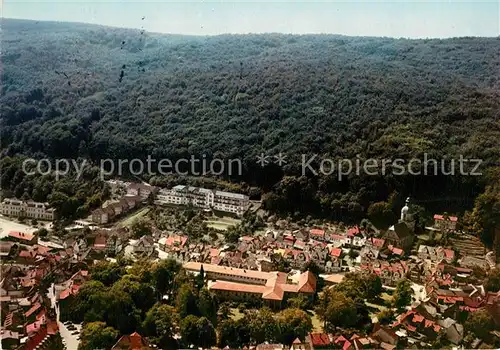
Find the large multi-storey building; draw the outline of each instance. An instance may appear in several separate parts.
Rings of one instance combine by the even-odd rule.
[[[204,264],[196,262],[188,262],[182,266],[188,272],[196,274],[203,270],[205,278],[208,282],[208,288],[217,295],[220,300],[247,301],[255,301],[262,300],[267,306],[278,308],[284,306],[287,299],[298,295],[302,295],[307,298],[313,298],[316,290],[316,279],[312,273],[308,271],[301,274],[293,282],[288,274],[281,272],[266,272],[242,269],[209,264]]]
[[[234,193],[182,185],[178,185],[170,189],[164,189],[160,190],[157,196],[157,200],[159,204],[190,205],[190,204],[196,207],[233,213],[241,216],[248,209],[249,201],[249,197],[245,195]]]
[[[16,199],[12,199],[6,198],[0,205],[0,213],[7,216],[18,217],[23,217],[35,219],[46,220],[54,220],[55,216],[55,211],[53,208],[49,208],[49,204],[45,203],[30,201],[24,201]]]

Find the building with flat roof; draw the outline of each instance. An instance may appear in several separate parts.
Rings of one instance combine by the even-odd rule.
[[[198,187],[178,185],[170,189],[164,189],[160,190],[157,196],[157,203],[162,204],[187,205],[192,205],[199,208],[208,209],[232,213],[241,216],[249,208],[249,197],[245,195],[236,193],[213,190]]]
[[[212,291],[222,300],[251,301],[256,301],[261,300],[267,305],[274,308],[280,308],[287,299],[299,295],[303,295],[309,298],[313,298],[316,288],[316,277],[309,271],[300,274],[298,278],[298,283],[293,283],[287,273],[279,272],[266,272],[228,267],[210,264],[204,264],[196,262],[188,262],[182,266],[187,271],[193,273],[199,273],[202,266],[205,276],[208,281],[208,288]]]

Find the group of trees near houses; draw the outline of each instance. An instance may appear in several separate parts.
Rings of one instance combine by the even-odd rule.
[[[287,216],[311,215],[336,220],[360,222],[373,203],[387,200],[393,192],[412,197],[431,211],[457,213],[470,210],[475,224],[472,228],[491,244],[498,215],[492,220],[484,212],[498,211],[498,192],[487,189],[499,177],[455,175],[381,175],[351,174],[339,180],[337,174],[326,175],[302,174],[301,155],[319,155],[311,166],[317,170],[321,159],[400,159],[423,158],[424,153],[437,161],[464,158],[484,159],[481,171],[485,174],[498,163],[500,131],[500,67],[497,58],[500,54],[500,41],[496,38],[466,38],[414,40],[323,35],[226,35],[211,37],[164,35],[78,24],[4,20],[3,25],[3,87],[0,98],[2,156],[16,157],[22,155],[40,158],[83,158],[98,166],[100,159],[157,159],[204,158],[239,159],[243,165],[243,174],[222,174],[223,180],[234,183],[256,197],[262,192],[266,209]],[[2,188],[23,195],[45,198],[48,190],[32,194],[33,183],[11,178]],[[98,198],[84,199],[70,192],[67,211],[81,213]],[[272,160],[280,151],[287,155],[286,165],[279,167]],[[262,152],[271,157],[264,168],[254,162]],[[162,183],[162,176],[144,173],[144,179]]]
[[[290,344],[297,338],[304,340],[305,336],[314,329],[312,319],[314,315],[321,321],[323,330],[336,334],[370,334],[373,328],[372,317],[375,313],[381,324],[389,324],[411,304],[413,294],[410,281],[403,279],[399,281],[391,297],[384,296],[381,281],[376,274],[365,272],[348,273],[340,284],[325,288],[319,287],[313,300],[300,296],[287,299],[281,310],[272,310],[254,302],[239,303],[220,300],[205,287],[205,274],[203,270],[196,276],[185,273],[177,262],[170,260],[155,261],[141,260],[134,263],[121,258],[114,262],[100,262],[90,269],[91,279],[82,285],[76,297],[67,304],[61,305],[61,321],[83,322],[79,350],[109,349],[123,335],[128,335],[135,331],[148,338],[151,343],[163,349],[189,348],[192,344],[196,347],[209,348],[213,346],[237,348],[259,344],[264,342]],[[494,329],[493,320],[487,312],[480,311],[468,314],[463,320],[468,339],[478,337],[486,341],[492,340],[489,331]],[[489,277],[488,288],[495,288],[498,283],[498,273]],[[434,348],[449,345],[445,338],[440,337]]]
[[[43,167],[41,172],[37,172],[32,165],[23,167],[23,162],[28,158],[19,156],[11,157],[5,156],[0,159],[2,198],[15,197],[19,199],[46,202],[56,210],[57,218],[62,220],[80,218],[88,215],[92,209],[99,207],[110,195],[109,187],[101,180],[99,168],[90,164],[80,167],[81,172],[77,173],[74,169],[65,175],[47,171]]]
[[[160,348],[171,349],[193,346],[208,348],[215,345],[235,347],[271,341],[291,344],[296,337],[304,338],[312,329],[311,315],[297,306],[274,312],[267,308],[253,309],[240,308],[240,312],[249,314],[236,318],[228,303],[222,303],[204,287],[203,272],[197,277],[186,275],[177,263],[171,260],[164,260],[157,263],[145,260],[138,261],[127,268],[128,261],[119,259],[116,263],[101,262],[91,269],[92,279],[84,284],[75,298],[61,310],[61,319],[76,322],[84,322],[79,350],[89,350],[99,348],[110,348],[117,340],[119,336],[137,331]],[[174,335],[180,335],[182,340],[176,340]]]

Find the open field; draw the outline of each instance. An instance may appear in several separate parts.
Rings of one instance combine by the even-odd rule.
[[[370,312],[369,311],[369,315],[372,320],[375,319],[377,314],[381,311],[383,311],[387,309],[387,307],[383,305],[376,304],[365,301],[365,304],[368,308]]]
[[[238,308],[231,308],[231,320],[232,318],[235,322],[236,321],[244,317],[244,314],[241,313]]]
[[[30,226],[13,221],[5,217],[1,216],[0,217],[0,237],[4,237],[7,236],[10,231],[18,231],[26,233],[31,233],[35,231],[36,231],[36,229]]]
[[[148,214],[150,210],[149,206],[144,208],[140,209],[137,211],[126,217],[120,221],[115,225],[118,227],[127,227],[131,226],[134,221],[139,218],[143,217]]]
[[[219,217],[221,218],[215,217],[213,217],[208,220],[204,221],[206,222],[208,227],[213,228],[219,230],[227,230],[229,226],[233,226],[238,224],[242,221],[241,220],[229,217]]]
[[[386,292],[384,292],[379,296],[383,299],[387,302],[393,301],[392,300],[392,296]]]
[[[313,332],[323,333],[323,323],[314,312],[310,311],[312,322],[313,328]]]

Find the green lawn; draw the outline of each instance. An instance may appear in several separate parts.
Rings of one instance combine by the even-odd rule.
[[[386,310],[387,308],[386,306],[377,304],[374,304],[367,301],[365,301],[365,303],[369,308],[378,309],[380,311]]]
[[[240,309],[235,308],[231,308],[231,319],[235,321],[236,321],[244,317],[244,313],[243,315],[239,310]]]
[[[149,213],[150,209],[149,207],[145,207],[133,213],[129,216],[126,217],[117,223],[116,227],[130,227],[135,220],[141,217],[143,217]]]
[[[323,331],[323,323],[313,311],[308,311],[308,312],[311,316],[313,328],[312,332],[322,333]]]
[[[221,218],[215,217],[213,217],[208,220],[204,221],[206,222],[208,227],[213,228],[219,230],[227,230],[229,226],[234,226],[240,223],[242,221],[241,220],[229,217],[219,217]]]
[[[393,301],[392,300],[392,296],[386,292],[384,292],[380,295],[380,299],[381,298],[387,302]]]

